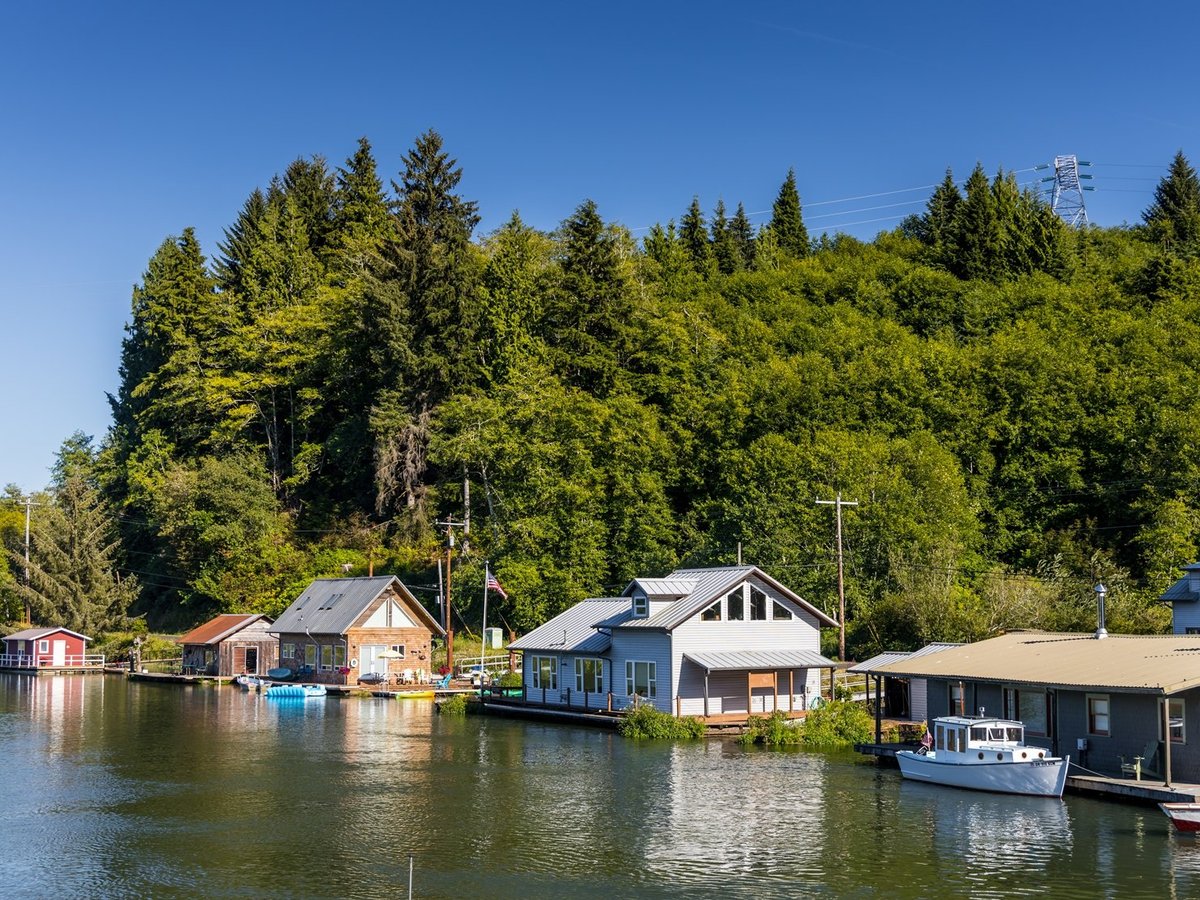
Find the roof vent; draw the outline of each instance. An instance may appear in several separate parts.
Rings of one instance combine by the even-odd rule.
[[[1105,626],[1105,601],[1107,589],[1102,582],[1095,586],[1094,591],[1097,598],[1098,626],[1094,637],[1099,640],[1107,637],[1107,632]]]

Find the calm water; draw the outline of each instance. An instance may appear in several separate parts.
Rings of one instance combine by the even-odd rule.
[[[728,740],[675,746],[636,744],[602,731],[492,719],[441,719],[428,702],[337,699],[280,703],[232,688],[132,684],[113,676],[38,678],[0,675],[0,879],[5,896],[102,897],[405,897],[409,854],[415,855],[414,897],[874,897],[1015,896],[1200,897],[1200,842],[1172,834],[1159,811],[1070,797],[1063,802],[984,795],[902,782],[897,772],[850,755],[744,750]]]

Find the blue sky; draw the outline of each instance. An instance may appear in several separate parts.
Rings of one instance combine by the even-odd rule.
[[[0,422],[0,483],[43,488],[58,444],[78,428],[101,439],[110,422],[105,393],[114,389],[131,287],[162,240],[194,225],[209,256],[248,194],[298,157],[319,154],[341,165],[364,134],[372,141],[382,175],[392,178],[416,135],[434,127],[464,170],[462,193],[480,203],[483,234],[518,209],[527,222],[550,230],[589,197],[606,217],[636,230],[680,216],[696,194],[707,211],[720,199],[754,213],[768,209],[789,167],[795,168],[809,230],[840,229],[867,240],[921,205],[948,167],[963,179],[975,164],[1021,172],[1069,152],[1096,163],[1088,216],[1102,226],[1137,221],[1176,149],[1200,163],[1200,74],[1195,53],[1200,7],[1183,2],[1131,6],[1103,0],[1070,8],[1023,2],[988,4],[623,2],[572,3],[246,2],[100,4],[52,1],[6,9],[0,58]]]

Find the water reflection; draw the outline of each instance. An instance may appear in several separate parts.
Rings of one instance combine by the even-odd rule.
[[[1071,797],[1065,802],[977,794],[909,782],[852,754],[749,751],[728,740],[670,746],[624,741],[610,732],[500,720],[441,718],[428,702],[326,699],[283,703],[229,688],[183,688],[96,677],[34,679],[0,675],[0,755],[9,776],[0,780],[0,879],[10,895],[365,897],[403,895],[410,852],[415,855],[417,897],[568,897],[1023,896],[1034,892],[1064,896],[1200,896],[1200,849],[1194,839],[1174,837],[1157,811]]]

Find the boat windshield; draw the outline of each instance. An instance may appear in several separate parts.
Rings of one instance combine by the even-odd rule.
[[[1018,727],[1009,727],[1006,729],[1007,733],[1007,740],[1017,743],[1021,743],[1023,738],[1022,729]]]

